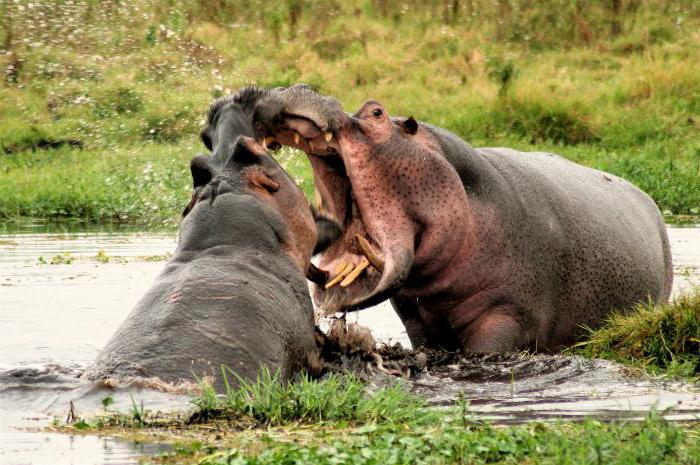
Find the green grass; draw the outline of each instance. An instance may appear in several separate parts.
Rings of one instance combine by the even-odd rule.
[[[201,393],[192,399],[194,410],[187,419],[158,415],[144,410],[132,397],[130,413],[107,410],[112,401],[105,405],[105,412],[92,418],[77,419],[81,429],[103,429],[109,427],[141,428],[146,427],[165,428],[223,420],[236,425],[248,427],[268,427],[304,424],[331,424],[337,427],[361,424],[431,424],[437,420],[437,416],[424,399],[406,391],[400,382],[373,389],[350,372],[342,375],[330,374],[318,380],[302,373],[294,383],[282,381],[278,374],[271,374],[269,370],[263,368],[255,381],[240,379],[229,370],[221,370],[226,389],[219,395],[209,383],[201,381]]]
[[[607,424],[591,420],[580,423],[531,424],[504,428],[494,427],[487,424],[476,424],[465,427],[458,423],[447,422],[435,428],[405,427],[397,426],[361,429],[303,444],[278,440],[267,440],[261,450],[248,450],[241,448],[215,452],[195,462],[204,465],[233,464],[409,464],[519,464],[523,463],[544,464],[669,464],[697,464],[700,459],[700,443],[697,430],[687,431],[652,414],[640,423],[617,423]]]
[[[250,82],[273,87],[302,81],[339,98],[347,110],[354,110],[368,97],[381,100],[392,114],[405,114],[452,130],[475,145],[512,146],[526,150],[550,149],[583,164],[620,174],[648,192],[668,216],[700,216],[700,37],[700,4],[689,0],[649,0],[635,2],[585,2],[561,0],[542,2],[473,0],[449,2],[427,1],[409,9],[399,0],[330,2],[253,2],[200,0],[196,2],[150,0],[136,3],[99,2],[36,2],[21,10],[16,3],[3,2],[0,26],[0,67],[6,71],[0,93],[0,220],[27,216],[138,223],[150,228],[175,222],[189,195],[188,159],[204,147],[196,137],[210,100]],[[311,190],[311,172],[303,155],[286,151],[282,160],[307,193]]]
[[[255,382],[238,379],[238,386],[232,387],[228,382],[228,378],[236,375],[229,371],[223,373],[227,388],[223,397],[218,397],[211,386],[205,386],[201,395],[193,401],[197,409],[196,417],[207,419],[212,417],[239,418],[250,420],[259,425],[282,425],[294,422],[305,423],[332,422],[371,423],[375,422],[400,424],[429,422],[432,416],[427,410],[427,403],[422,399],[406,392],[399,383],[368,393],[366,384],[351,374],[339,375],[331,374],[318,381],[302,374],[295,383],[283,383],[277,375],[273,375],[264,368]]]
[[[585,356],[610,359],[635,367],[641,367],[652,373],[665,373],[673,376],[700,377],[700,292],[681,297],[671,304],[661,305],[646,304],[637,306],[631,313],[624,315],[618,314],[611,316],[602,328],[590,332],[588,341],[579,345],[580,352]]]
[[[374,389],[351,375],[333,375],[320,380],[301,379],[295,383],[284,383],[264,371],[258,381],[227,389],[225,395],[216,395],[212,389],[206,389],[193,401],[197,412],[187,420],[151,415],[133,398],[129,413],[120,414],[110,410],[112,398],[103,401],[104,414],[94,419],[79,419],[70,427],[53,426],[63,432],[88,434],[98,432],[130,440],[174,443],[174,452],[150,459],[153,463],[172,464],[196,463],[201,464],[427,464],[457,463],[472,464],[498,463],[575,464],[583,463],[628,464],[700,464],[700,430],[697,423],[675,424],[664,420],[662,413],[652,411],[641,421],[618,420],[607,423],[590,419],[580,422],[535,422],[513,426],[497,426],[471,416],[466,400],[458,401],[454,407],[440,410],[429,408],[423,399],[407,392],[398,385]]]

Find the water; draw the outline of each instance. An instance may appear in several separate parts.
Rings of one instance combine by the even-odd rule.
[[[98,383],[86,383],[76,379],[118,327],[164,266],[163,256],[172,253],[176,245],[175,232],[144,234],[117,230],[108,232],[80,232],[72,226],[59,232],[0,234],[0,422],[1,463],[135,463],[138,456],[158,453],[163,448],[126,443],[108,438],[76,436],[30,431],[48,425],[54,416],[64,419],[70,400],[74,400],[80,414],[100,411],[102,398],[110,395],[116,399],[115,409],[129,410],[132,395],[151,410],[174,410],[188,407],[188,398],[180,393],[154,390],[146,386],[124,386],[116,388]],[[602,416],[639,416],[655,405],[660,409],[673,407],[670,417],[679,419],[696,418],[700,415],[700,389],[686,384],[628,379],[611,363],[571,358],[542,356],[528,361],[458,361],[434,373],[422,375],[413,386],[437,404],[451,402],[461,390],[472,400],[472,411],[505,422],[537,417],[568,418],[591,414]],[[700,227],[688,228],[669,228],[675,270],[674,295],[700,285]],[[371,327],[376,338],[384,342],[401,342],[405,347],[410,345],[402,326],[388,303],[350,315],[349,320]],[[462,374],[476,368],[481,374],[490,369],[506,373],[500,378],[465,378]],[[110,260],[105,264],[97,260],[97,254]],[[62,264],[46,264],[55,259]]]

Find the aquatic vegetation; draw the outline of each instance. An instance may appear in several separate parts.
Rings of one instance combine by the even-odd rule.
[[[678,464],[697,465],[700,454],[700,423],[677,424],[664,420],[663,413],[653,411],[640,421],[620,420],[605,422],[588,419],[581,422],[538,422],[509,426],[498,426],[470,414],[468,401],[462,397],[451,409],[426,408],[425,400],[408,393],[399,386],[372,387],[354,377],[333,375],[319,380],[301,378],[295,383],[280,383],[275,376],[267,373],[254,382],[227,389],[226,395],[218,395],[209,388],[194,400],[196,414],[188,419],[181,417],[160,417],[147,413],[132,399],[132,412],[125,414],[109,413],[94,420],[77,418],[73,425],[57,428],[63,432],[100,430],[102,434],[143,442],[175,443],[174,452],[151,458],[153,463],[246,464],[309,463],[329,464],[432,463],[529,463],[552,464],[604,463],[631,464]]]
[[[39,256],[36,263],[43,265],[49,264],[52,265],[64,265],[73,264],[74,258],[69,252],[65,252],[56,255],[49,259],[44,258],[43,256]]]
[[[459,463],[464,464],[508,463],[569,464],[586,463],[646,464],[695,464],[700,453],[697,431],[686,431],[681,427],[670,424],[654,413],[641,422],[607,424],[591,420],[580,423],[558,423],[548,424],[537,422],[526,425],[501,428],[488,424],[463,426],[447,421],[438,428],[417,428],[393,426],[386,428],[362,428],[303,444],[281,440],[267,440],[264,448],[257,450],[239,448],[217,452],[201,459],[198,463],[209,465],[237,463],[246,464],[306,463],[323,464]]]
[[[578,345],[578,349],[583,355],[614,360],[629,365],[643,368],[652,373],[665,373],[672,376],[700,376],[700,291],[682,296],[670,304],[659,305],[647,304],[640,304],[630,313],[625,315],[619,314],[612,315],[603,327],[589,333],[589,340]]]
[[[192,401],[197,409],[190,420],[199,421],[214,418],[228,418],[241,419],[259,425],[280,425],[292,423],[344,422],[357,423],[379,422],[383,423],[428,422],[433,416],[427,409],[427,403],[421,398],[409,393],[398,383],[374,390],[368,390],[367,384],[350,373],[342,375],[330,374],[319,380],[302,373],[294,383],[284,383],[277,374],[272,374],[266,369],[262,369],[256,381],[249,381],[238,378],[229,370],[222,370],[226,388],[223,397],[218,397],[212,387],[204,384],[201,395]],[[234,386],[228,381],[236,378],[238,386]]]
[[[555,464],[603,463],[631,465],[635,464],[660,464],[696,465],[700,452],[700,431],[697,424],[680,425],[665,421],[659,413],[653,412],[640,421],[614,421],[609,423],[588,419],[581,422],[539,422],[510,426],[496,426],[489,422],[465,421],[451,411],[439,412],[439,421],[429,425],[390,423],[361,424],[350,427],[340,424],[293,425],[282,428],[243,430],[225,423],[214,423],[177,430],[170,429],[162,436],[152,430],[143,435],[128,431],[116,434],[129,439],[175,442],[175,451],[152,458],[153,463],[169,464],[194,463],[205,465],[234,464],[288,464],[292,463],[337,464],[381,464],[436,463],[484,464],[491,463],[514,464],[522,463]]]

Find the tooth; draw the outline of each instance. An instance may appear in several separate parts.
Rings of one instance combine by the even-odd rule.
[[[353,283],[357,278],[369,265],[369,261],[366,257],[362,257],[360,262],[358,264],[343,280],[340,284],[341,287],[346,287]]]
[[[357,234],[355,237],[362,252],[367,258],[370,264],[378,270],[383,272],[384,265],[384,261],[378,256],[369,243],[363,236]]]
[[[298,132],[294,131],[294,143],[298,145],[300,141],[300,136]]]
[[[322,198],[320,192],[314,186],[314,200],[319,213],[324,213],[323,204]]]
[[[330,142],[332,140],[333,134],[330,132],[325,132],[324,135],[326,142]]]
[[[336,267],[334,271],[334,274],[337,275],[348,265],[348,262],[344,261],[342,262],[340,262]]]
[[[353,270],[354,266],[352,263],[347,263],[347,264],[339,274],[332,280],[325,285],[325,289],[328,289],[338,284],[339,283]]]
[[[312,151],[313,153],[314,148],[313,141],[309,139],[308,142],[309,148],[311,153]]]
[[[261,141],[261,144],[266,151],[267,149],[267,138],[263,138]]]

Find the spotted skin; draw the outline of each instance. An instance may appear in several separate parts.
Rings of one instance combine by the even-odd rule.
[[[474,148],[449,131],[405,118],[391,118],[379,102],[369,100],[354,115],[349,115],[320,98],[316,104],[333,115],[333,139],[327,143],[319,138],[298,147],[306,150],[314,170],[315,183],[329,209],[345,226],[346,235],[322,254],[319,267],[328,270],[347,261],[357,263],[360,257],[352,237],[359,232],[379,250],[385,262],[382,272],[372,268],[348,288],[314,289],[315,302],[328,311],[363,309],[390,298],[414,346],[420,345],[485,352],[502,352],[525,348],[554,351],[575,341],[584,325],[595,329],[615,308],[624,312],[640,301],[667,302],[672,282],[672,263],[666,229],[656,204],[644,193],[619,177],[578,165],[553,154],[520,152],[502,148]],[[303,104],[306,114],[313,113],[314,99],[307,91]],[[284,109],[293,120],[294,106]]]

